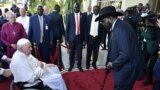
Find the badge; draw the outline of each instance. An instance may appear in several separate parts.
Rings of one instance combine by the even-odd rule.
[[[46,30],[48,30],[48,25],[45,26]]]

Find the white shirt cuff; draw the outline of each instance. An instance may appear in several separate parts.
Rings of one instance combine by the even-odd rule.
[[[7,58],[6,54],[5,56],[4,54],[1,59],[4,60],[8,59]]]
[[[0,74],[1,76],[4,72],[4,69],[2,68],[0,68]]]

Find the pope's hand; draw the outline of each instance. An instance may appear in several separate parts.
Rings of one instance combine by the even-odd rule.
[[[8,58],[4,59],[6,60],[6,62],[10,63],[11,62],[11,58],[6,57]]]
[[[53,67],[57,65],[51,64],[47,64],[48,67]]]
[[[109,61],[106,67],[108,69],[112,68],[112,63],[110,62]]]
[[[18,48],[17,47],[17,45],[15,44],[11,44],[11,47],[14,49]]]

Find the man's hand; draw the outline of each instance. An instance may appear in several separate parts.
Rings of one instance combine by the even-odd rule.
[[[8,58],[8,57],[4,60],[9,63],[11,62],[11,58]]]
[[[86,44],[86,42],[83,42],[83,48],[85,48]]]
[[[69,46],[68,42],[65,41],[65,45],[68,47]]]
[[[11,44],[11,46],[13,49],[17,49],[17,45],[15,44]]]
[[[107,70],[108,69],[112,68],[112,64],[113,63],[109,62],[108,63],[106,66]]]

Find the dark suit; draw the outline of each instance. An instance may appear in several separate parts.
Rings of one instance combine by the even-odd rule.
[[[28,39],[33,43],[31,44],[35,43],[39,50],[42,55],[42,59],[47,63],[49,62],[49,42],[50,40],[49,38],[50,34],[49,36],[50,31],[48,27],[47,29],[48,25],[48,21],[46,16],[44,14],[43,17],[43,42],[40,42],[40,38],[41,32],[40,25],[39,21],[38,14],[36,14],[30,18],[29,29],[28,35]]]
[[[78,35],[76,35],[76,28],[75,17],[74,13],[72,13],[68,15],[66,27],[66,40],[69,44],[70,52],[69,61],[70,59],[70,67],[73,67],[74,65],[75,59],[74,61],[75,51],[76,49],[78,62],[77,65],[79,67],[81,67],[82,57],[82,49],[84,38],[84,17],[82,13],[80,13],[80,34]]]
[[[5,45],[1,40],[0,38],[0,48],[1,52],[5,53],[6,51],[6,46]],[[3,24],[7,22],[7,20],[2,16],[0,16],[0,33],[1,33],[1,29]],[[1,34],[0,35],[1,38]]]
[[[3,53],[0,52],[0,60],[2,58],[3,54]]]
[[[65,33],[64,28],[62,15],[55,11],[54,11],[48,15],[49,21],[50,35],[50,43],[53,54],[53,58],[54,56],[55,51],[57,42],[58,39],[61,43],[62,41],[62,35],[66,34]]]
[[[90,65],[92,50],[93,52],[93,60],[92,65],[95,66],[96,66],[97,58],[98,58],[99,46],[102,40],[102,26],[99,22],[98,29],[98,34],[99,35],[95,36],[90,35],[90,32],[92,20],[93,14],[87,16],[87,19],[86,24],[87,22],[86,26],[86,30],[84,31],[86,31],[85,38],[87,45],[87,51],[86,62],[86,66],[89,67]]]
[[[146,65],[146,80],[144,81],[149,82],[151,83],[153,81],[152,76],[153,78],[153,68],[158,56],[158,49],[159,45],[158,43],[160,40],[160,33],[157,27],[145,27],[143,31],[141,33],[142,37],[146,38],[145,39],[144,44],[144,53]]]
[[[113,29],[112,30],[111,39],[109,47],[108,56],[109,61],[113,62],[112,63],[114,77],[115,83],[115,90],[132,90],[132,88],[136,79],[140,76],[141,72],[143,72],[144,68],[144,60],[142,59],[142,55],[138,43],[136,35],[134,32],[133,28],[127,23],[118,19],[117,20]]]

